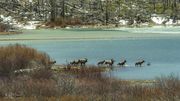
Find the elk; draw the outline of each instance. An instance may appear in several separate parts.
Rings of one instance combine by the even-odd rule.
[[[136,68],[138,66],[140,66],[141,68],[142,64],[146,61],[142,60],[135,63]]]
[[[105,60],[104,64],[111,66],[114,64],[115,60],[113,59],[109,59],[111,60]]]
[[[74,60],[70,62],[70,65],[78,65],[79,64],[79,60]]]
[[[103,65],[105,61],[105,60],[101,61],[100,60],[97,64],[99,67],[99,65]]]
[[[122,67],[124,67],[127,61],[125,60],[122,61],[117,64],[118,65]]]
[[[86,58],[82,58],[84,59],[79,59],[79,62],[81,66],[86,64],[88,61],[88,59]]]

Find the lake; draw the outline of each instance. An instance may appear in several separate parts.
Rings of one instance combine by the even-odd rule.
[[[127,68],[116,68],[112,71],[107,73],[109,75],[113,77],[125,79],[153,79],[158,76],[174,74],[180,76],[180,32],[180,27],[153,27],[151,28],[117,28],[104,30],[100,29],[61,29],[53,30],[49,29],[33,30],[23,30],[24,34],[10,35],[0,35],[0,46],[4,46],[9,44],[13,44],[17,43],[22,44],[35,48],[40,51],[48,53],[53,59],[57,61],[57,64],[65,64],[71,60],[85,57],[88,58],[88,64],[96,65],[97,61],[114,58],[116,60],[115,65],[122,59],[127,59]],[[143,67],[135,67],[134,64],[137,60],[143,58],[146,62]],[[152,64],[149,66],[145,65],[148,63]]]

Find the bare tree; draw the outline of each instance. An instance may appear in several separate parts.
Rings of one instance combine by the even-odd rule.
[[[54,22],[56,18],[56,0],[50,0],[50,10],[51,12],[50,21]]]

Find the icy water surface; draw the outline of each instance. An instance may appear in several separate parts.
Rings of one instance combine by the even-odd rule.
[[[32,30],[24,31],[24,34],[14,35],[6,35],[0,36],[0,47],[5,45],[18,43],[26,45],[48,53],[48,54],[60,64],[66,64],[66,62],[75,59],[85,57],[89,59],[88,64],[95,64],[99,61],[105,59],[109,59],[113,58],[116,60],[115,65],[122,59],[127,59],[127,68],[116,68],[108,74],[114,77],[125,79],[153,79],[158,76],[164,75],[168,75],[172,73],[176,75],[180,75],[180,27],[170,27],[166,28],[139,28],[135,29],[129,28],[114,29],[108,30],[90,30],[92,29],[86,30],[75,29],[65,30],[66,29],[60,30]],[[134,64],[140,57],[146,60],[146,62],[143,67],[135,67]],[[149,62],[152,64],[149,66],[145,65]]]

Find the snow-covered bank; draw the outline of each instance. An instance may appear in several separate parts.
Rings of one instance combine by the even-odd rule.
[[[137,26],[140,27],[158,26],[156,25],[161,26],[165,26],[163,25],[169,26],[180,25],[180,20],[178,20],[175,22],[174,23],[173,19],[170,19],[167,17],[162,16],[154,14],[153,16],[152,14],[151,20],[152,22],[150,22],[138,23],[134,20],[132,25],[128,25],[129,22],[128,19],[122,19],[117,22],[118,26],[115,24],[111,24],[105,25],[101,24],[91,25],[79,25],[75,26],[71,25],[67,25],[66,29],[81,28],[79,29],[87,28],[85,29],[91,28],[89,29],[93,28],[91,29],[95,28],[96,29],[107,29],[119,27],[132,27],[136,28]],[[56,29],[61,28],[60,26],[48,27],[50,26],[42,25],[43,24],[39,21],[29,21],[25,22],[21,23],[23,22],[18,22],[17,20],[10,16],[6,17],[2,15],[0,15],[1,22],[6,24],[11,25],[12,28],[17,29],[30,29],[30,30],[38,28],[36,27],[38,26],[42,26],[39,28],[52,28]],[[153,24],[151,23],[153,22]]]
[[[162,17],[151,17],[151,19],[154,23],[158,24],[162,24],[166,19]]]
[[[152,14],[150,20],[150,22],[137,23],[137,22],[134,18],[133,22],[132,20],[124,19],[122,19],[118,21],[118,25],[123,26],[133,26],[131,27],[136,26],[150,26],[148,25],[152,26],[156,26],[159,25],[157,26],[162,25],[180,25],[180,20],[175,20],[175,21],[171,18],[167,16],[164,15]],[[133,24],[132,25],[128,25],[129,22]]]
[[[36,26],[39,25],[40,22],[38,21],[30,21],[26,22],[26,24],[18,23],[14,25],[16,27],[20,29],[36,29]]]
[[[11,16],[5,17],[4,15],[0,15],[0,19],[3,20],[0,22],[11,25],[13,28],[22,29],[36,29],[36,26],[40,24],[40,21],[28,21],[25,23],[23,23],[19,22],[12,17]]]
[[[163,25],[161,24],[166,25],[176,25],[180,24],[180,20],[172,21],[174,20],[168,17],[161,16],[159,15],[153,14],[151,18],[152,21],[157,25]]]

